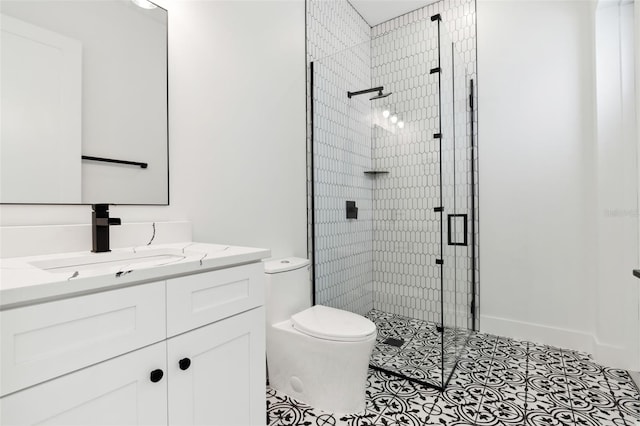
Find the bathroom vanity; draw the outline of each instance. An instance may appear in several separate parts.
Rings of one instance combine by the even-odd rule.
[[[109,253],[79,253],[1,259],[0,318],[2,351],[0,391],[1,425],[47,424],[172,425],[256,425],[265,423],[265,340],[263,259],[270,256],[269,250],[205,244],[184,243],[115,250]]]

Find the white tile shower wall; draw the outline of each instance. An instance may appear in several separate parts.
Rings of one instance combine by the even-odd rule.
[[[455,45],[467,71],[466,80],[476,77],[475,0],[443,0],[381,24],[372,28],[372,85],[382,85],[394,94],[374,107],[374,118],[379,115],[383,107],[390,107],[405,123],[405,127],[391,132],[387,125],[376,126],[373,135],[373,166],[391,172],[376,179],[374,190],[374,303],[375,309],[440,323],[440,271],[434,260],[440,257],[440,217],[432,209],[440,205],[438,156],[439,146],[433,136],[439,129],[437,74],[430,75],[429,70],[437,66],[437,24],[429,19],[433,15],[441,13],[443,30]],[[446,257],[457,259],[455,264],[445,263],[444,312],[448,314],[444,325],[468,326],[466,319],[469,306],[470,276],[469,247],[457,249]],[[453,193],[451,182],[454,172],[457,182],[467,184],[470,178],[469,153],[467,148],[446,153],[443,148],[443,194],[446,213],[468,212],[468,193]],[[451,96],[443,115],[443,128],[449,123],[449,129],[453,131],[452,117],[454,100]],[[455,114],[465,114],[467,104],[456,102]],[[455,274],[457,285],[453,285],[450,279]],[[470,139],[467,126],[465,142]],[[452,84],[450,78],[442,84]],[[458,133],[464,130],[455,127]]]
[[[370,88],[371,78],[370,41],[371,29],[347,1],[307,0],[307,60],[314,63],[314,116],[315,230],[315,243],[316,303],[364,314],[373,308],[372,284],[373,280],[372,263],[373,257],[372,182],[363,172],[371,168],[371,128],[370,123],[371,103],[366,95],[349,99],[346,92]],[[346,219],[346,200],[357,202],[358,220]]]

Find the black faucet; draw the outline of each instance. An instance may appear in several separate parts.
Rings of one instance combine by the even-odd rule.
[[[121,225],[121,218],[109,218],[109,204],[92,204],[92,237],[93,245],[92,252],[100,253],[101,252],[107,252],[111,251],[110,248],[109,227],[112,225]]]

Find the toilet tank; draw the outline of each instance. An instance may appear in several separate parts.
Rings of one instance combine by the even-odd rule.
[[[281,259],[269,260],[264,261],[266,284],[266,321],[268,325],[274,324],[288,319],[294,314],[311,307],[312,299],[311,291],[310,262],[306,259],[290,257]]]

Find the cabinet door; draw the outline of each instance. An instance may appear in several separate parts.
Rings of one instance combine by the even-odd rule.
[[[165,286],[163,281],[109,291],[12,309],[0,312],[0,337],[1,345],[0,368],[1,375],[0,386],[1,395],[6,395],[134,350],[166,339],[165,312]]]
[[[169,425],[264,425],[266,420],[265,391],[265,331],[264,308],[260,307],[192,331],[168,340],[168,369],[170,378],[169,393]]]
[[[167,413],[166,342],[161,342],[33,387],[4,397],[0,401],[1,425],[85,425],[162,425],[167,423]],[[155,383],[150,380],[150,373],[157,369],[163,370],[164,377]]]

